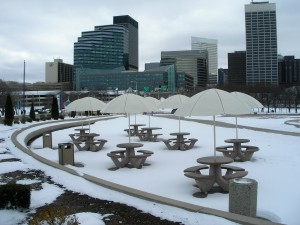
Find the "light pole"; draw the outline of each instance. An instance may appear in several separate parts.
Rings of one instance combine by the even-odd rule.
[[[23,73],[23,117],[25,117],[25,61],[24,59]]]
[[[135,90],[136,88],[136,94],[138,94],[137,85],[137,81],[132,81],[130,82],[133,83],[135,82],[136,86]]]

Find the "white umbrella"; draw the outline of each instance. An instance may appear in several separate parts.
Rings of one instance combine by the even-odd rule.
[[[240,102],[229,93],[225,91],[217,89],[208,89],[210,90],[203,91],[193,96],[184,104],[176,110],[175,115],[180,116],[208,116],[212,115],[214,122],[213,128],[214,126],[214,156],[216,156],[216,143],[215,120],[215,115],[226,115],[230,114],[231,115],[248,114],[252,113],[251,108],[244,104]]]
[[[135,94],[126,93],[111,100],[105,107],[102,111],[102,112],[106,113],[127,114],[128,118],[129,134],[129,142],[131,142],[130,129],[130,114],[135,113],[151,112],[152,110],[151,105],[145,98]]]
[[[230,94],[236,97],[237,99],[246,104],[251,108],[253,109],[256,108],[264,108],[264,106],[257,100],[251,96],[241,92],[231,92]]]
[[[153,97],[145,97],[146,100],[150,101],[150,102],[153,106],[153,110],[159,109],[158,108],[159,104],[161,103],[160,100],[157,99]]]
[[[184,95],[177,94],[169,97],[160,103],[158,107],[161,108],[167,108],[176,109],[180,107],[190,99],[190,98]],[[179,133],[181,129],[180,124],[180,117],[178,117],[179,119]]]
[[[231,92],[230,94],[237,98],[238,100],[244,104],[248,105],[251,109],[258,108],[263,108],[264,106],[257,100],[251,96],[241,92]],[[238,138],[237,120],[237,115],[235,118],[236,126],[236,138]]]
[[[153,97],[145,97],[145,98],[149,103],[151,108],[152,108],[151,112],[152,112],[158,109],[158,105],[160,104],[160,101],[157,99]],[[150,113],[149,115],[149,128],[150,126]]]
[[[106,103],[96,98],[90,97],[86,97],[82,98],[75,100],[66,106],[66,111],[68,112],[77,111],[75,112],[96,111],[100,111],[105,107]],[[89,129],[90,127],[90,119],[89,121]]]
[[[190,99],[190,98],[184,95],[176,94],[178,95],[175,95],[171,96],[164,100],[159,104],[159,108],[170,108],[175,109],[180,107],[184,103]]]
[[[102,101],[96,98],[90,97],[85,97],[83,98],[82,98],[75,100],[66,106],[66,111],[70,112],[73,111],[79,112],[90,111],[95,111],[102,110],[106,104]]]

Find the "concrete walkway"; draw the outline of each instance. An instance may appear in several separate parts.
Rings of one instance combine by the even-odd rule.
[[[279,134],[293,136],[300,136],[300,130],[299,128],[299,133],[297,132],[282,131],[270,129],[254,127],[241,125],[237,125],[237,128],[242,129],[255,130],[253,131],[266,132],[270,133]],[[200,123],[208,125],[213,125],[213,121],[211,120],[196,119],[188,118],[179,118],[182,120],[191,121]],[[220,127],[231,128],[236,128],[236,125],[234,124],[227,123],[225,122],[215,121],[215,125]],[[158,117],[163,117],[171,119],[175,119],[178,120],[178,117],[174,115],[168,115],[154,115]],[[299,122],[300,120],[300,119],[296,119],[294,120],[289,120],[285,122],[286,124],[291,125],[298,126],[291,123]],[[251,115],[249,116],[253,116],[255,115]]]

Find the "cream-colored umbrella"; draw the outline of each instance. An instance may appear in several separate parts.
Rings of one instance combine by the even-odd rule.
[[[258,108],[264,108],[264,106],[257,100],[251,96],[241,92],[231,92],[230,94],[234,96],[236,98],[241,102],[244,104],[248,105],[251,109]],[[237,116],[235,116],[236,130],[236,138],[238,138],[238,134],[237,121]]]
[[[157,99],[153,97],[145,97],[145,98],[149,103],[152,109],[151,113],[152,112],[158,109],[158,105],[160,104],[160,101]],[[150,113],[149,116],[149,121],[148,125],[150,128]]]
[[[246,104],[251,108],[253,109],[256,108],[264,108],[264,106],[257,100],[251,96],[247,94],[240,92],[231,92],[230,94],[236,97],[237,99]]]
[[[150,103],[145,98],[138,95],[134,94],[127,93],[119,96],[113,99],[108,103],[107,104],[101,112],[108,113],[123,114],[127,114],[128,118],[129,136],[129,143],[131,142],[130,127],[130,114],[133,114],[146,112],[150,112],[152,111],[152,107]]]
[[[87,112],[94,111],[100,111],[105,107],[106,103],[96,98],[90,97],[85,97],[73,101],[67,106],[66,106],[65,110],[68,112],[76,111],[77,112],[82,112],[89,111]],[[90,118],[89,120],[89,131],[90,129]]]
[[[163,109],[168,108],[172,109],[176,109],[180,107],[190,99],[190,98],[184,95],[177,94],[169,97],[160,103],[158,107]],[[180,117],[181,116],[178,116],[179,120],[179,132],[181,132]]]
[[[175,95],[171,96],[164,100],[160,102],[159,107],[160,108],[170,108],[174,109],[178,108],[184,104],[182,103],[184,103],[190,99],[190,98],[184,95],[176,94],[178,95]]]
[[[80,112],[91,111],[95,111],[102,110],[106,104],[102,101],[96,98],[90,97],[85,97],[73,101],[69,104],[66,107],[66,111],[70,112],[73,111]]]
[[[214,126],[213,124],[214,140],[214,156],[216,156],[216,141],[215,120],[215,115],[232,115],[249,114],[253,113],[250,107],[244,104],[239,101],[229,93],[225,91],[217,89],[208,89],[197,94],[193,96],[184,104],[176,110],[175,115],[180,116],[213,116]]]

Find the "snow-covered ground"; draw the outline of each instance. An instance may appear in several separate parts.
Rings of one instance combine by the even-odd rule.
[[[100,134],[101,138],[109,140],[100,152],[80,152],[75,149],[75,161],[84,164],[84,168],[69,166],[81,173],[85,173],[117,183],[159,195],[207,207],[228,211],[228,201],[229,195],[220,193],[209,194],[206,198],[195,198],[192,194],[200,190],[193,185],[194,181],[183,175],[183,170],[188,167],[197,165],[196,158],[213,155],[213,131],[212,126],[188,121],[181,121],[181,131],[189,132],[190,136],[199,140],[193,149],[186,151],[171,151],[167,149],[163,142],[143,142],[143,149],[151,150],[155,153],[147,159],[148,166],[138,169],[124,168],[114,171],[108,169],[115,166],[106,153],[117,149],[116,144],[128,142],[128,137],[123,130],[128,127],[128,118],[122,117],[97,122],[91,126],[91,132]],[[288,224],[299,224],[300,220],[297,214],[300,206],[300,196],[297,191],[299,184],[300,167],[298,168],[300,156],[299,145],[300,137],[269,133],[243,129],[239,129],[239,138],[245,138],[250,139],[250,145],[258,146],[260,150],[255,153],[251,161],[247,162],[234,162],[233,165],[245,168],[248,172],[247,178],[255,179],[258,183],[258,215],[269,219],[273,221]],[[9,140],[10,133],[25,125],[21,124],[10,127],[0,125],[0,130],[6,142],[0,143],[0,151],[6,151],[7,147],[15,157],[21,158],[22,162],[0,163],[0,174],[18,169],[37,168],[41,169],[51,176],[55,182],[60,183],[68,189],[87,194],[94,197],[125,203],[165,219],[176,221],[180,221],[185,224],[234,224],[233,222],[213,216],[190,212],[172,207],[134,198],[124,194],[109,190],[88,182],[83,179],[44,165],[29,157],[13,146]],[[256,117],[244,117],[238,118],[238,124],[285,131],[299,132],[299,128],[283,123],[288,120],[300,119],[300,117],[293,115],[288,116],[274,115],[270,117],[260,116]],[[33,191],[31,209],[52,201],[63,192],[60,188],[45,184],[42,191]],[[171,132],[178,132],[178,121],[164,118],[150,117],[151,126],[163,128],[157,132],[163,134],[161,138],[169,138]],[[58,150],[42,149],[42,137],[32,143],[31,150],[48,159],[58,162]],[[235,129],[229,128],[217,127],[216,131],[217,145],[224,145],[224,139],[235,138]],[[75,133],[74,128],[58,131],[52,133],[53,147],[59,143],[71,141],[68,134]],[[25,214],[7,210],[0,210],[0,216],[8,221],[14,217],[14,223],[5,224],[14,224],[24,218]],[[144,115],[131,116],[131,122],[149,124],[149,117]],[[235,124],[235,117],[217,117],[215,120]],[[101,215],[87,217],[101,221]],[[132,137],[131,142],[141,142],[137,137]],[[84,224],[93,224],[89,219],[85,218]],[[21,141],[26,134],[25,132],[17,138]],[[8,155],[0,154],[0,160]],[[212,117],[202,117],[200,118],[210,120]],[[35,181],[22,181],[26,183]],[[79,218],[86,216],[81,214]]]

